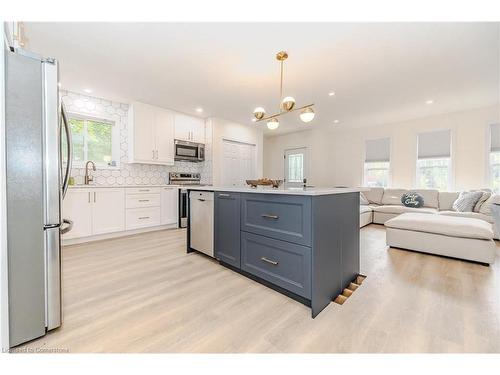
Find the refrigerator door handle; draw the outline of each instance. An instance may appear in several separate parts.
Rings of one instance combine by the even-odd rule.
[[[64,200],[68,188],[69,180],[70,175],[72,166],[73,158],[73,149],[71,131],[65,108],[64,103],[61,102],[61,118],[65,129],[68,153],[65,173],[62,186],[62,195]]]
[[[61,230],[60,231],[61,235],[62,235],[71,231],[73,227],[74,223],[72,220],[68,219],[63,219],[63,224],[68,224],[65,226],[61,226]]]

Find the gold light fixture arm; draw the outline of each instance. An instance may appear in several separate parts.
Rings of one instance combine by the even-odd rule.
[[[275,114],[264,117],[255,121],[257,123],[263,121],[270,120],[268,119],[276,118],[284,114],[286,114],[281,111],[280,112]],[[295,108],[285,113],[288,113],[296,111],[305,109],[314,106],[314,102],[313,104],[309,104],[301,107]]]

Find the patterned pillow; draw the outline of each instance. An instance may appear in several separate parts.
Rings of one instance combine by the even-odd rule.
[[[424,203],[424,201],[423,197],[419,193],[413,192],[409,192],[402,195],[401,201],[404,206],[409,207],[418,208],[423,207]]]
[[[480,211],[481,206],[491,197],[492,193],[490,192],[482,191],[482,195],[481,197],[475,205],[473,211],[474,212],[479,213]]]
[[[461,192],[457,199],[453,204],[453,209],[458,212],[472,212],[476,204],[482,196],[484,192],[478,191],[473,192]]]

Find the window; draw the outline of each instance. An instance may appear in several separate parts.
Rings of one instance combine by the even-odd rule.
[[[490,126],[490,142],[489,169],[490,185],[492,189],[495,193],[500,193],[500,124],[494,124]]]
[[[382,139],[367,140],[365,145],[366,153],[365,151],[364,174],[364,185],[370,187],[386,187],[389,185],[390,171],[390,138],[380,138]]]
[[[73,162],[75,166],[80,166],[89,160],[95,161],[96,166],[102,167],[116,166],[119,158],[119,132],[112,121],[83,116],[81,115],[69,114],[69,122],[71,131],[73,148]]]
[[[288,186],[302,186],[306,177],[305,164],[306,166],[306,148],[295,149],[285,150],[285,181]]]
[[[417,171],[417,186],[420,188],[431,188],[441,190],[449,190],[451,186],[451,130],[439,131],[424,133],[418,135],[418,148]]]

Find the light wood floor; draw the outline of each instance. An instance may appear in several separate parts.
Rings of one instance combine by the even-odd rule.
[[[66,349],[72,352],[470,352],[500,352],[500,256],[492,267],[385,247],[385,229],[381,226],[371,225],[361,230],[361,271],[369,277],[343,306],[332,304],[313,320],[307,307],[221,266],[205,256],[185,253],[185,230],[162,231],[64,248],[63,260],[64,290],[63,295],[64,323],[61,328],[26,345],[31,348]]]

